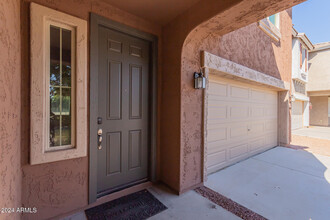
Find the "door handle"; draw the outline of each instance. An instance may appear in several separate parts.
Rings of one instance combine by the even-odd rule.
[[[102,142],[102,138],[103,140],[102,136],[103,132],[102,129],[98,129],[97,136],[98,134],[98,149],[101,150],[102,148],[102,144],[101,146]]]

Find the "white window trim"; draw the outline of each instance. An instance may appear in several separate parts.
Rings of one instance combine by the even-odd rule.
[[[275,21],[276,25],[273,24],[269,19],[269,17],[265,18],[258,22],[258,26],[268,35],[273,39],[276,41],[280,41],[281,37],[280,28],[280,13],[277,13],[275,17]]]
[[[30,12],[31,16],[31,123],[30,164],[39,164],[87,156],[87,76],[87,22],[83,20],[31,2]],[[72,117],[80,120],[74,120],[73,132],[71,145],[67,146],[49,147],[49,114],[50,110],[49,93],[49,85],[50,81],[49,70],[49,29],[50,24],[67,29],[74,30],[72,35],[75,57],[72,57],[73,70],[71,85],[72,98],[71,101],[76,105],[72,109]]]

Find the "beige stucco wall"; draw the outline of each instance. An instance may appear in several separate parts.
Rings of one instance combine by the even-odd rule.
[[[326,49],[328,50],[323,50],[309,53],[309,80],[307,85],[307,89],[309,92],[312,91],[319,91],[330,90],[330,64],[329,60],[330,54],[330,49]]]
[[[312,96],[310,97],[310,101],[312,104],[312,108],[310,111],[310,125],[321,126],[327,126],[329,125],[328,118],[328,97],[326,96]]]
[[[20,69],[21,65],[20,60],[20,0],[10,0],[5,1],[0,1],[0,87],[0,208],[10,208],[16,208],[21,207],[21,183],[22,176],[19,158],[21,154],[20,141],[20,126],[21,122],[20,93],[21,76]],[[0,213],[0,219],[6,220],[19,219],[21,214],[15,212],[11,214],[6,214]]]

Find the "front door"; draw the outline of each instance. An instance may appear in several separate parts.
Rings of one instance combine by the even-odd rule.
[[[98,71],[98,123],[99,133],[102,138],[99,142],[100,146],[97,155],[97,194],[99,196],[148,180],[149,124],[149,53],[149,43],[141,39],[101,26],[98,27]]]

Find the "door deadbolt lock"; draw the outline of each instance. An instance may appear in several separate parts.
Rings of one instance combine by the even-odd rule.
[[[103,138],[102,137],[103,132],[102,129],[98,129],[97,136],[98,134],[98,149],[101,150],[102,148],[102,146],[101,146]]]

